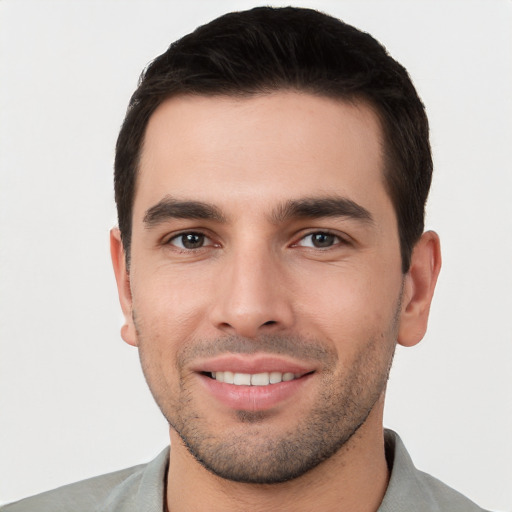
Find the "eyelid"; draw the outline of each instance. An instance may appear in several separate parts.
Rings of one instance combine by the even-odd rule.
[[[351,238],[350,236],[331,229],[325,229],[317,228],[315,229],[310,229],[305,232],[298,234],[294,237],[295,241],[291,245],[291,247],[300,247],[311,248],[317,250],[327,250],[342,245],[347,245],[351,243]],[[200,229],[184,229],[180,231],[169,234],[162,238],[161,244],[165,246],[170,245],[179,250],[190,252],[199,250],[210,247],[221,247],[220,243],[215,241],[214,237],[206,230],[198,228]],[[319,233],[335,237],[335,241],[332,246],[323,248],[303,245],[300,243],[307,238]],[[175,244],[172,242],[188,234],[200,235],[204,237],[205,243],[204,245],[196,249],[189,249]]]
[[[302,233],[300,237],[296,238],[296,241],[292,243],[291,247],[302,247],[309,248],[317,250],[326,250],[330,249],[335,248],[341,245],[347,245],[351,243],[349,236],[339,232],[328,229],[311,229],[304,233]],[[325,248],[315,247],[311,245],[302,245],[301,242],[315,234],[323,234],[335,237],[337,239],[333,245]]]
[[[181,231],[170,235],[166,235],[162,240],[162,245],[166,246],[171,246],[178,250],[186,252],[198,251],[199,250],[210,247],[220,246],[221,245],[213,241],[213,237],[205,232],[204,230],[198,229],[185,229]],[[189,249],[175,244],[172,242],[188,234],[200,235],[204,237],[205,243],[204,245],[198,248],[194,249]]]

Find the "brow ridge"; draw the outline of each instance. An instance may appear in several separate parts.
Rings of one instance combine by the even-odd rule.
[[[187,200],[180,200],[170,196],[166,196],[153,206],[146,211],[143,221],[146,227],[150,228],[174,218],[185,219],[212,220],[225,223],[225,219],[220,210],[213,205],[199,201]]]
[[[348,217],[366,223],[373,223],[373,217],[367,209],[348,198],[337,196],[327,196],[325,197],[311,197],[289,200],[275,208],[270,217],[272,222],[278,224],[296,218]],[[199,201],[191,200],[180,200],[168,195],[146,211],[143,221],[146,227],[150,228],[174,218],[187,219],[210,220],[226,223],[226,219],[219,208],[214,205]]]
[[[328,196],[324,197],[309,197],[286,201],[284,204],[275,209],[271,216],[273,222],[277,223],[281,223],[294,218],[311,218],[334,217],[345,217],[372,224],[374,220],[371,214],[367,209],[350,199],[345,197],[335,196]]]

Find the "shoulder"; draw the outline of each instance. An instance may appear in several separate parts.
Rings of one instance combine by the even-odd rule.
[[[437,479],[426,473],[417,470],[417,477],[428,497],[439,505],[439,510],[443,511],[446,510],[452,512],[487,512],[476,504],[460,493]]]
[[[6,505],[0,509],[3,512],[18,512],[33,511],[44,512],[49,511],[56,512],[74,510],[78,512],[95,510],[99,503],[105,500],[112,491],[116,487],[137,475],[141,471],[143,471],[144,465],[142,465],[103,475],[60,487],[56,489],[46,492]]]
[[[163,489],[169,451],[167,447],[159,456],[149,463],[140,465],[77,482],[12,503],[0,507],[1,512],[92,512],[104,510],[137,510],[136,503],[142,487],[147,489],[149,495],[154,494],[156,503],[163,498]]]
[[[386,448],[386,454],[391,470],[390,482],[379,512],[407,512],[411,510],[418,512],[487,512],[460,493],[428,474],[416,469],[401,439],[395,432],[387,430],[385,434]]]

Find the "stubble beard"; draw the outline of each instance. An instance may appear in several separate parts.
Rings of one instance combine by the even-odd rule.
[[[189,452],[202,466],[215,475],[231,481],[254,484],[275,484],[292,480],[308,472],[339,451],[354,435],[364,423],[385,391],[394,352],[398,319],[398,312],[388,332],[370,338],[348,367],[339,368],[337,354],[317,341],[293,337],[267,336],[257,340],[250,340],[233,337],[190,343],[191,354],[179,356],[176,365],[180,375],[178,396],[173,396],[161,386],[162,379],[155,379],[151,371],[152,363],[145,355],[145,340],[138,329],[141,362],[146,379],[156,401],[169,424],[178,434]],[[242,353],[282,353],[301,358],[313,355],[322,361],[320,392],[313,407],[299,418],[291,429],[277,433],[266,424],[272,420],[272,412],[235,411],[237,429],[219,432],[215,430],[196,405],[191,387],[181,368],[188,356],[230,352]]]

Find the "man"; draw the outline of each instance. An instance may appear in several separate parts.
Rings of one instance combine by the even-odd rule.
[[[424,207],[430,184],[432,168],[426,114],[406,72],[372,37],[325,15],[310,10],[261,8],[223,16],[175,43],[146,70],[130,104],[116,148],[115,185],[120,228],[111,232],[112,258],[124,315],[123,340],[138,347],[148,385],[170,426],[171,454],[167,450],[151,463],[62,488],[5,507],[5,511],[28,510],[221,510],[474,511],[482,509],[435,479],[416,470],[396,433],[383,431],[382,418],[386,385],[396,343],[411,347],[425,334],[429,309],[441,263],[438,236],[423,230]]]

